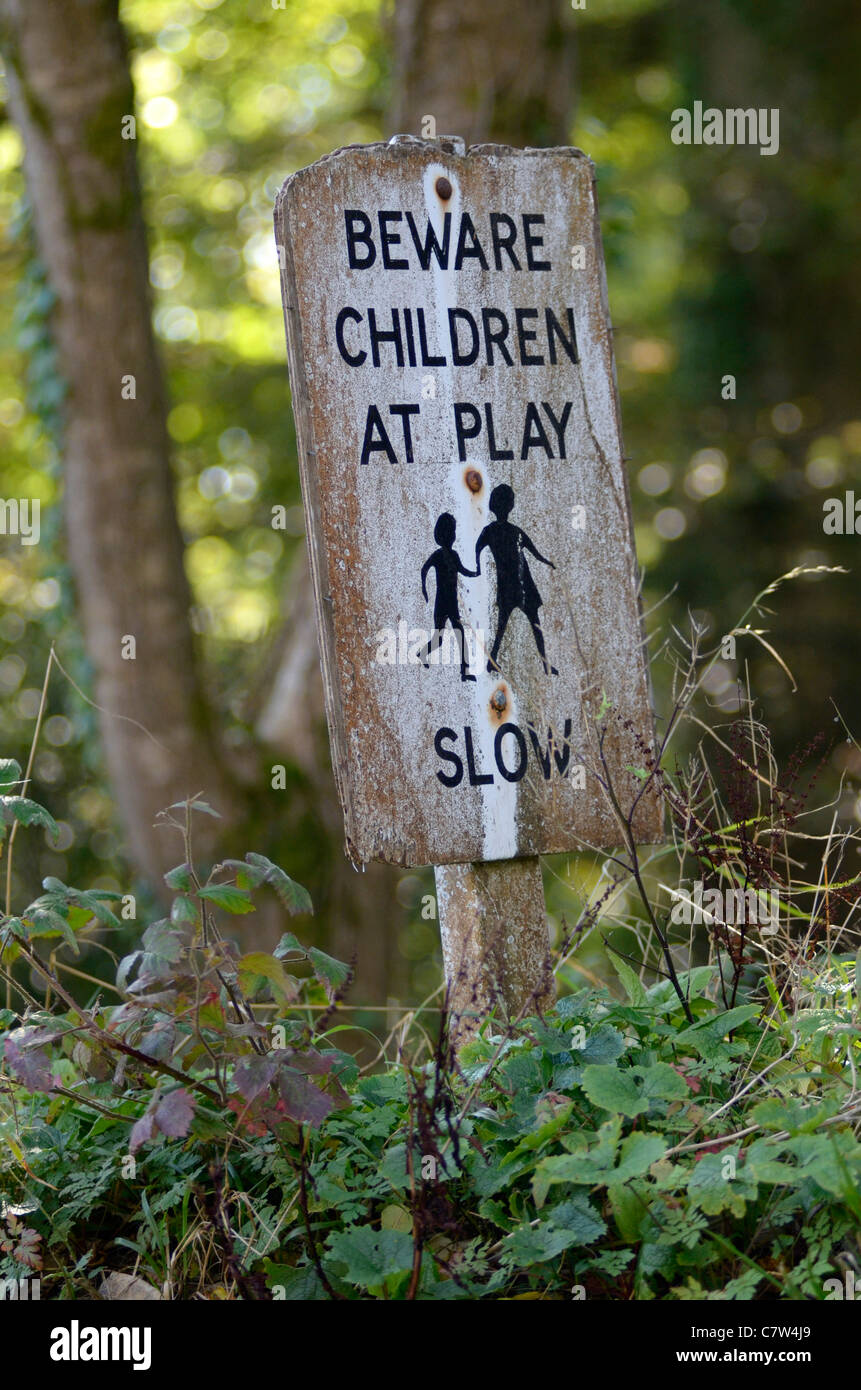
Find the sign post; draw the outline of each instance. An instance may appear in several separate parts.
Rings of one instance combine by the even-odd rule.
[[[342,149],[288,178],[275,206],[290,372],[333,764],[345,818],[347,850],[353,860],[434,866],[446,969],[454,1015],[482,1017],[496,1004],[509,1018],[552,997],[539,855],[622,840],[606,781],[633,805],[653,730],[591,161],[576,149],[528,150],[399,136],[389,143]],[[654,795],[639,798],[630,831],[641,841],[661,839],[661,816]]]

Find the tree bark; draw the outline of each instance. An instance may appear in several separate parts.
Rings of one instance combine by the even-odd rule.
[[[572,108],[573,78],[573,13],[563,0],[505,0],[494,5],[485,0],[396,0],[394,15],[395,82],[391,120],[395,131],[427,136],[433,132],[422,125],[432,116],[436,134],[462,136],[468,145],[487,141],[520,146],[547,146],[567,144]]]
[[[198,673],[189,618],[190,594],[183,563],[183,545],[175,510],[162,378],[151,323],[147,252],[134,139],[123,138],[122,120],[134,112],[134,96],[116,0],[0,0],[0,36],[7,61],[11,112],[23,135],[39,252],[56,298],[52,324],[67,392],[64,415],[65,507],[69,554],[79,596],[87,650],[91,661],[108,771],[127,833],[130,858],[158,889],[163,871],[177,860],[175,837],[152,825],[157,812],[171,802],[203,790],[230,824],[237,814],[237,794],[214,739]],[[201,816],[200,839],[204,852],[220,832],[218,822]],[[124,639],[135,638],[135,659],[123,659]]]

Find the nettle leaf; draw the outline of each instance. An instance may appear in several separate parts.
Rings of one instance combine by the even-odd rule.
[[[241,956],[237,964],[240,986],[246,994],[252,996],[260,990],[264,983],[269,985],[273,995],[279,1002],[286,1003],[294,1001],[298,994],[296,983],[286,972],[283,963],[274,956],[264,952],[252,952]]]
[[[264,856],[250,851],[246,856],[247,863],[262,872],[263,876],[262,880],[271,886],[288,912],[292,915],[302,913],[313,914],[313,904],[307,890],[289,877],[285,871]]]
[[[190,892],[193,888],[193,880],[189,863],[183,863],[164,874],[164,882],[174,891]]]
[[[54,838],[59,834],[57,823],[47,810],[36,802],[22,796],[5,796],[0,796],[0,807],[6,825],[16,822],[25,826],[40,826],[48,830]]]
[[[368,1289],[382,1286],[387,1278],[411,1271],[413,1263],[413,1238],[404,1232],[391,1230],[377,1231],[367,1226],[349,1228],[328,1238],[329,1254],[326,1258],[344,1267],[342,1276],[349,1283]]]
[[[0,790],[20,784],[24,778],[20,764],[14,759],[0,758]]]
[[[27,928],[27,937],[32,938],[47,938],[59,936],[66,940],[73,950],[75,954],[79,954],[79,949],[74,933],[68,920],[59,912],[51,908],[41,907],[34,907],[29,913],[26,921],[30,923]]]
[[[833,1115],[838,1107],[837,1102],[815,1105],[805,1104],[797,1098],[782,1099],[771,1097],[756,1104],[752,1111],[752,1120],[766,1130],[777,1131],[787,1130],[791,1135],[802,1133],[814,1133],[825,1119]]]
[[[192,922],[196,923],[198,919],[198,908],[193,898],[181,893],[173,899],[170,916],[172,922],[178,924]]]
[[[73,901],[74,903],[89,910],[102,924],[120,927],[121,923],[112,910],[108,908],[105,900],[119,895],[109,894],[94,890],[85,891],[75,891]]]
[[[335,998],[338,992],[348,979],[351,973],[351,968],[343,962],[339,961],[316,948],[310,948],[307,953],[317,978],[324,987],[327,996],[330,1002]]]
[[[309,1264],[296,1267],[276,1264],[266,1258],[263,1263],[265,1268],[267,1285],[271,1291],[278,1291],[281,1301],[314,1301],[326,1298],[323,1286],[313,1265]]]
[[[232,885],[208,885],[198,890],[198,896],[233,914],[245,914],[255,912],[254,904],[248,892]]]
[[[582,1074],[581,1085],[587,1097],[593,1104],[614,1114],[633,1118],[647,1110],[649,1102],[636,1083],[635,1076],[632,1070],[620,1071],[617,1066],[609,1065],[587,1065]]]
[[[289,954],[294,952],[307,959],[308,953],[306,949],[299,941],[293,933],[287,932],[282,935],[278,944],[275,948],[273,954],[280,959]]]
[[[586,1194],[577,1194],[551,1209],[546,1220],[533,1227],[523,1226],[511,1233],[504,1242],[503,1249],[518,1265],[525,1266],[554,1259],[571,1245],[588,1245],[606,1233],[606,1224],[592,1206]]]

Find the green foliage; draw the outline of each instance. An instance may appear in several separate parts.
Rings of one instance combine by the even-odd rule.
[[[630,972],[625,1003],[594,987],[567,995],[553,1009],[500,1032],[488,1021],[452,1061],[441,1038],[432,1056],[363,1076],[350,1056],[332,1047],[330,1019],[349,976],[348,968],[286,932],[275,951],[239,954],[222,940],[211,913],[252,904],[254,889],[288,875],[257,855],[217,866],[218,882],[200,883],[191,856],[192,803],[186,803],[185,861],[166,875],[180,909],[146,927],[139,948],[118,965],[119,1006],[2,1011],[0,1025],[5,1081],[0,1087],[0,1180],[13,1199],[0,1231],[0,1277],[38,1268],[46,1297],[88,1297],[105,1272],[130,1266],[175,1298],[203,1288],[210,1297],[431,1300],[561,1298],[640,1299],[818,1299],[858,1236],[861,1145],[855,1137],[855,1076],[861,1052],[857,997],[823,986],[824,1002],[797,1019],[751,1000],[724,1010],[714,998],[715,971],[699,968],[679,978],[690,1017],[664,979],[647,989]],[[104,893],[79,891],[48,878],[44,898],[3,924],[4,942],[61,987],[37,951],[38,935],[73,933],[107,908]],[[815,979],[854,979],[855,958],[833,956]],[[285,897],[304,906],[302,891],[292,884]],[[260,1019],[274,1004],[276,1022],[267,1028]]]

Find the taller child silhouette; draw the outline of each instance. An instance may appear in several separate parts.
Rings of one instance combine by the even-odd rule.
[[[492,490],[489,501],[490,510],[497,519],[483,529],[476,545],[476,567],[480,574],[482,551],[488,547],[495,563],[497,595],[498,624],[487,668],[490,673],[498,669],[497,657],[511,613],[517,608],[524,612],[531,625],[537,649],[544,666],[545,674],[558,674],[557,668],[550,665],[545,654],[544,638],[539,618],[539,610],[543,601],[532,577],[525,555],[527,551],[539,561],[555,570],[555,565],[540,553],[526,533],[508,520],[514,505],[515,493],[508,484],[500,484]]]

